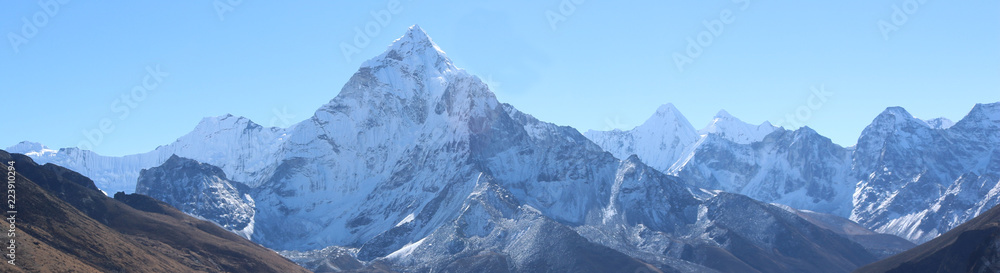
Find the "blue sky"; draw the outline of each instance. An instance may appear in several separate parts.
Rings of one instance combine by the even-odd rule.
[[[863,128],[887,106],[903,106],[919,118],[946,117],[958,121],[977,103],[1000,100],[1000,1],[740,1],[602,1],[584,0],[518,1],[297,1],[289,4],[272,1],[42,1],[4,1],[0,6],[0,29],[7,39],[0,46],[0,87],[6,128],[0,136],[0,148],[28,139],[56,148],[89,143],[98,154],[121,155],[149,151],[190,131],[204,117],[228,114],[246,116],[263,125],[286,126],[305,119],[334,96],[364,60],[375,56],[413,24],[419,24],[457,65],[492,83],[499,99],[548,122],[572,126],[583,132],[589,129],[631,128],[645,121],[661,104],[674,103],[698,129],[706,124],[721,108],[750,123],[785,121],[786,128],[807,125],[841,145],[853,145]],[[356,30],[368,26],[370,43],[355,43]],[[353,45],[359,51],[345,56],[341,45]],[[104,127],[99,140],[93,133]]]

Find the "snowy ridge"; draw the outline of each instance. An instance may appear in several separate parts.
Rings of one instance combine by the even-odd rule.
[[[671,104],[665,104],[658,109],[653,116],[642,124],[629,131],[614,130],[610,131],[587,131],[585,135],[597,144],[610,152],[617,158],[624,159],[634,154],[647,163],[654,166],[669,166],[682,157],[688,148],[695,144],[700,138],[694,128],[682,114]]]
[[[731,115],[724,110],[720,110],[709,124],[704,128],[698,131],[699,135],[715,134],[735,143],[740,144],[747,144],[760,141],[769,134],[779,128],[766,121],[759,125],[753,125],[746,123]]]
[[[767,122],[760,125],[749,125],[721,110],[706,128],[696,132],[676,109],[668,104],[660,108],[657,113],[642,125],[628,131],[589,131],[586,136],[617,157],[624,158],[634,153],[644,162],[665,173],[678,176],[689,185],[743,194],[765,202],[773,202],[847,217],[850,213],[850,204],[854,187],[852,179],[848,174],[839,171],[850,166],[850,153],[807,127],[792,132],[772,126]]]
[[[220,167],[235,180],[244,181],[250,185],[256,185],[263,176],[274,168],[273,155],[279,153],[280,145],[288,136],[284,129],[262,127],[246,118],[227,115],[225,116],[205,118],[197,125],[193,131],[177,139],[174,143],[158,147],[154,150],[146,153],[117,157],[100,155],[91,151],[74,148],[64,148],[54,151],[40,144],[24,142],[7,149],[12,152],[26,154],[40,164],[51,163],[69,168],[93,179],[96,185],[105,192],[111,194],[118,192],[133,193],[140,171],[160,165],[174,154]]]
[[[936,129],[945,129],[949,128],[954,125],[954,122],[949,119],[942,117],[933,119],[927,120],[925,120],[925,124],[926,122],[931,128]]]
[[[851,219],[880,232],[895,234],[918,243],[927,241],[974,217],[980,213],[1000,203],[994,189],[1000,186],[1000,123],[1000,103],[978,104],[963,119],[951,126],[936,126],[915,118],[900,107],[891,107],[877,117],[863,132],[854,155],[853,171],[859,182],[854,198]]]
[[[5,149],[10,153],[17,153],[24,154],[32,158],[39,157],[39,158],[52,156],[59,151],[57,150],[49,149],[48,147],[39,143],[32,142],[28,141],[23,141],[19,143]]]
[[[965,118],[955,123],[943,118],[924,120],[918,119],[901,107],[889,107],[873,120],[854,147],[844,148],[836,145],[807,127],[794,131],[749,125],[741,122],[724,112],[720,112],[710,125],[699,132],[705,135],[693,143],[664,147],[658,143],[636,142],[632,140],[674,134],[673,126],[682,127],[686,122],[676,121],[646,132],[635,129],[628,131],[588,132],[587,136],[616,156],[623,157],[628,153],[642,155],[674,150],[685,150],[675,162],[666,162],[650,155],[638,157],[661,171],[677,176],[690,185],[744,194],[759,200],[848,217],[875,231],[898,235],[918,243],[929,240],[998,203],[997,192],[1000,172],[996,171],[1000,137],[1000,103],[976,105]]]

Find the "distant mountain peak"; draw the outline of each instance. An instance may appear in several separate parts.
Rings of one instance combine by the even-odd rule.
[[[924,121],[932,128],[937,129],[945,129],[949,128],[955,124],[952,120],[942,117],[928,120]]]
[[[732,119],[739,120],[733,116],[725,110],[724,109],[720,109],[714,117],[716,119]]]
[[[662,105],[657,109],[656,113],[659,114],[664,113],[662,114],[673,113],[679,113],[679,110],[671,103],[667,103]]]
[[[654,114],[641,125],[639,127],[647,129],[652,129],[661,130],[658,128],[665,126],[676,129],[670,131],[684,130],[685,131],[694,131],[693,127],[682,113],[671,103],[666,103],[668,104],[661,105]]]
[[[414,24],[408,28],[408,30],[404,36],[397,39],[396,42],[407,40],[415,42],[428,43],[434,44],[428,34],[418,25]]]
[[[227,179],[225,172],[221,168],[208,164],[199,162],[193,159],[182,157],[175,154],[172,154],[163,164],[158,167],[162,168],[175,170],[186,169],[195,170],[217,176],[223,179]]]
[[[995,141],[1000,141],[1000,102],[995,103],[981,104],[976,104],[970,112],[953,126],[952,128],[964,131],[982,131],[983,135],[991,138]]]
[[[385,52],[374,58],[363,63],[361,67],[376,67],[385,65],[389,62],[403,62],[408,64],[429,66],[427,68],[435,68],[439,71],[443,71],[449,69],[456,69],[444,51],[437,46],[426,32],[417,25],[412,25],[404,35],[392,42]]]
[[[759,125],[753,125],[745,122],[733,116],[725,110],[720,110],[706,127],[698,131],[699,135],[713,134],[718,135],[733,142],[741,144],[747,144],[763,140],[765,136],[778,129],[768,122],[765,122]]]
[[[47,153],[56,153],[57,150],[50,149],[46,146],[40,143],[28,141],[23,141],[7,148],[6,151],[13,153],[18,153],[27,155],[33,157],[39,156],[43,156]]]
[[[808,126],[803,126],[793,131],[799,134],[818,135],[819,135],[819,133],[815,131],[815,130]]]
[[[913,118],[912,114],[911,114],[904,108],[900,106],[890,106],[892,107],[888,107],[879,115],[891,115],[904,117]]]
[[[11,153],[22,153],[34,151],[38,151],[42,149],[46,149],[47,147],[40,143],[28,141],[22,141],[5,149]]]
[[[925,122],[915,117],[901,106],[894,106],[892,107],[888,107],[875,118],[873,122],[869,127],[876,127],[876,128],[888,126],[888,128],[895,128],[903,124],[918,124],[918,126],[922,126],[931,127]]]
[[[214,131],[225,128],[234,129],[247,129],[264,128],[262,126],[245,117],[239,116],[235,116],[230,114],[213,117],[206,117],[201,120],[195,128],[195,131]]]
[[[967,116],[973,118],[977,120],[981,120],[1000,121],[1000,101],[995,103],[991,103],[985,104],[981,103],[977,103],[970,112]]]

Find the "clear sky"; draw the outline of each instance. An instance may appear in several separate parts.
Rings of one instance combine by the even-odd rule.
[[[186,1],[41,1],[3,1],[0,5],[0,29],[6,38],[0,45],[0,103],[4,104],[0,148],[28,139],[56,148],[90,142],[100,154],[121,155],[148,151],[172,141],[193,129],[202,117],[230,114],[248,117],[263,125],[285,126],[308,118],[315,109],[332,99],[364,60],[378,55],[410,25],[419,24],[457,65],[489,82],[500,99],[542,120],[587,129],[633,128],[652,115],[660,104],[672,103],[699,129],[721,109],[750,123],[787,121],[785,127],[809,126],[843,146],[853,145],[864,127],[887,106],[903,106],[919,118],[946,117],[958,121],[977,103],[1000,101],[1000,1],[873,0],[869,1],[677,1],[604,1],[582,0],[508,1],[270,1],[248,0]],[[103,125],[108,132],[94,138]],[[345,54],[344,45],[358,49]]]

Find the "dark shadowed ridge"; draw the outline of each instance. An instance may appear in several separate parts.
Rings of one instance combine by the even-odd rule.
[[[928,242],[896,255],[860,268],[854,272],[1000,272],[1000,207],[994,207],[967,222]]]

